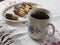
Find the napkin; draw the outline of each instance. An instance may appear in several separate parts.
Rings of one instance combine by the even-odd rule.
[[[19,42],[16,41],[14,44],[15,45],[21,45],[19,44],[24,45],[60,45],[60,37],[59,39],[60,35],[60,33],[59,35],[57,30],[54,35],[55,36],[50,37],[48,36],[44,37],[46,38],[41,41],[37,41],[30,38],[28,34],[18,39]]]

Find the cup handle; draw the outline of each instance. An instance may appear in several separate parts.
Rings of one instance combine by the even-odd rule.
[[[50,26],[48,25],[52,26],[53,30],[53,31],[52,35],[51,35],[47,33],[49,37],[50,36],[53,36],[55,32],[55,28],[53,24],[52,25],[51,23],[47,25]]]

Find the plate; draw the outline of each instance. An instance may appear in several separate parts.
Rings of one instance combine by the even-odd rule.
[[[27,16],[23,17],[19,17],[19,19],[17,20],[11,20],[6,18],[6,13],[14,14],[14,12],[13,11],[15,6],[19,5],[19,6],[23,3],[21,3],[14,5],[10,6],[3,11],[3,19],[10,22],[24,22],[28,21],[28,14],[24,14]],[[36,5],[38,8],[42,6],[41,5],[37,5],[37,3]],[[35,4],[35,3],[31,3],[34,4]],[[29,2],[28,1],[28,3],[29,3]]]

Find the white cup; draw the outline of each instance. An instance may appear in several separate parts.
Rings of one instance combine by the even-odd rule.
[[[55,32],[55,28],[53,24],[51,24],[52,15],[51,15],[50,11],[47,10],[42,8],[36,8],[34,9],[33,9],[29,12],[29,16],[28,27],[29,25],[28,29],[28,33],[31,38],[38,40],[42,40],[46,35],[53,36]],[[31,16],[33,14],[37,12],[38,11],[40,11],[41,13],[41,11],[46,13],[49,17],[48,19],[37,19]],[[52,34],[48,34],[49,28],[50,30],[49,26],[51,26],[53,30],[53,33]]]

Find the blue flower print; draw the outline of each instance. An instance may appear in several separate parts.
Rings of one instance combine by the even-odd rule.
[[[29,26],[29,30],[32,34],[33,33],[34,27],[33,26]]]
[[[33,35],[33,33],[37,34],[41,32],[38,28],[39,27],[34,26],[36,27],[33,26],[29,26],[29,30]]]

